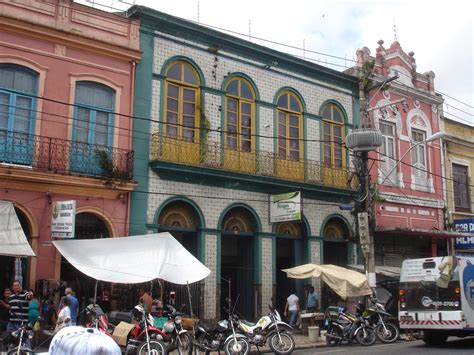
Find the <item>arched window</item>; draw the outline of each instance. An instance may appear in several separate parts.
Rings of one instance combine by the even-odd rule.
[[[34,128],[35,124],[35,97],[37,94],[37,74],[29,69],[17,65],[1,64],[0,67],[0,160],[13,163],[27,165],[31,164],[33,148],[32,150]]]
[[[302,115],[302,105],[299,99],[294,93],[286,91],[279,96],[277,100],[277,106],[278,124],[277,128],[278,146],[278,154],[280,159],[283,159],[297,161],[302,160],[303,156]]]
[[[73,130],[72,160],[71,165],[72,170],[76,172],[81,172],[93,175],[100,172],[100,159],[107,158],[111,152],[113,136],[115,97],[115,91],[107,86],[98,83],[87,81],[81,81],[76,83],[75,100],[75,108]]]
[[[323,142],[323,162],[325,166],[340,169],[345,165],[345,157],[343,153],[343,143],[345,135],[344,124],[344,116],[340,109],[335,104],[328,104],[324,109],[322,114]]]
[[[226,96],[225,101],[225,147],[229,149],[249,152],[255,150],[255,137],[254,133],[255,127],[255,94],[253,89],[249,82],[242,78],[233,78],[225,87]]]
[[[185,61],[179,60],[172,63],[167,69],[165,73],[166,78],[165,83],[165,115],[164,119],[165,125],[164,131],[167,137],[192,142],[199,141],[199,136],[198,132],[199,126],[199,116],[198,112],[199,96],[199,86],[200,82],[198,74],[195,68]]]

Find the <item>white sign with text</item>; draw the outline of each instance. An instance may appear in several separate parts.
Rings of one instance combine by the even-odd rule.
[[[76,205],[76,201],[72,200],[67,201],[56,201],[52,203],[51,235],[52,237],[57,238],[74,238],[75,217]]]

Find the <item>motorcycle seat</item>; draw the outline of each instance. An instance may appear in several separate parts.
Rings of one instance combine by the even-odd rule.
[[[251,327],[255,326],[255,324],[246,320],[241,320],[243,319],[239,320],[244,324]]]

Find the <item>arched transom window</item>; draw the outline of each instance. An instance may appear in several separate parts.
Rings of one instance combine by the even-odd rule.
[[[296,95],[291,92],[283,92],[278,98],[277,102],[278,122],[277,134],[278,138],[278,152],[280,159],[295,160],[299,160],[303,158],[302,121],[302,104]]]
[[[190,64],[184,61],[180,60],[172,63],[167,69],[165,73],[166,78],[165,83],[165,116],[164,118],[165,126],[164,130],[167,137],[174,138],[185,141],[194,142],[198,140],[199,118],[198,110],[199,102],[199,88],[200,80],[196,69]]]
[[[340,109],[335,104],[329,104],[324,109],[322,114],[323,140],[323,162],[325,166],[337,168],[341,168],[345,165],[345,161],[343,151],[343,144],[345,135],[344,124],[344,116]]]
[[[242,78],[234,78],[226,85],[225,90],[226,94],[225,101],[225,146],[229,149],[249,152],[255,150],[255,94],[253,89],[249,82]]]

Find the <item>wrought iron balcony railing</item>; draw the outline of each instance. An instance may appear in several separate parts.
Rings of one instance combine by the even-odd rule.
[[[132,180],[133,162],[133,151],[65,140],[64,139],[33,135],[5,130],[0,130],[0,162],[33,167],[33,170],[54,172],[60,174],[70,174],[126,180]]]
[[[348,170],[326,166],[320,162],[309,160],[294,160],[283,158],[273,152],[257,151],[240,151],[222,147],[217,142],[199,143],[169,137],[161,133],[152,134],[151,150],[151,161],[165,161],[195,166],[199,166],[254,175],[273,177],[293,181],[303,182],[338,188],[347,188]]]

